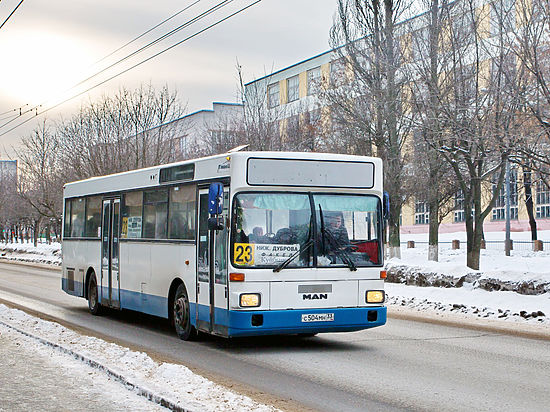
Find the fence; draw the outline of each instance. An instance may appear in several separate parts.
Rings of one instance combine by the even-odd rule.
[[[512,241],[512,250],[521,251],[535,251],[535,241]],[[457,244],[461,250],[466,248],[466,242],[462,241],[458,243],[455,241],[440,241],[438,244],[440,250],[451,249],[456,249]],[[486,240],[482,245],[482,249],[495,250],[505,250],[505,241],[500,241]],[[428,241],[406,241],[401,243],[401,247],[407,248],[414,247],[428,247]],[[550,251],[550,241],[540,241],[539,245],[542,245],[542,251]],[[454,243],[455,247],[452,247]]]

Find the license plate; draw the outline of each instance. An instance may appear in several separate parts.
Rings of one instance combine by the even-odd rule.
[[[334,313],[323,313],[319,314],[302,314],[301,317],[301,321],[304,322],[330,322],[334,321]]]

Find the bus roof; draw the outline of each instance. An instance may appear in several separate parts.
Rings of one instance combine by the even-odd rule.
[[[251,157],[255,158],[320,160],[329,161],[341,161],[382,163],[379,158],[351,155],[328,153],[305,152],[245,151],[233,152],[193,159],[128,171],[109,175],[93,177],[83,180],[68,183],[64,185],[64,198],[104,193],[114,193],[119,191],[153,187],[163,183],[174,183],[188,181],[201,181],[229,177],[231,171],[229,164],[231,159],[236,158],[245,159]],[[193,168],[193,175],[191,179],[167,181],[162,181],[161,174],[163,169],[170,169],[185,168],[186,164]]]

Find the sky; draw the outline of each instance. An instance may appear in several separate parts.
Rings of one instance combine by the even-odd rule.
[[[76,1],[52,0],[47,1],[25,0],[0,31],[0,146],[0,158],[14,156],[13,148],[19,146],[21,137],[26,136],[45,118],[52,122],[72,115],[81,105],[105,95],[112,95],[121,87],[132,89],[150,82],[156,89],[166,85],[176,92],[189,113],[202,109],[210,109],[213,101],[236,102],[238,94],[236,63],[240,64],[247,82],[328,50],[328,35],[336,8],[336,0],[263,0],[244,11],[143,64],[43,114],[43,110],[79,93],[140,62],[255,1],[253,0],[233,0],[225,2],[225,6],[168,38],[92,79],[75,89],[71,87],[157,38],[222,2],[222,0],[187,0],[180,2],[165,0],[148,1],[140,0],[80,0]],[[188,6],[187,10],[130,45],[97,64],[101,59],[170,16]],[[0,0],[0,25],[16,7],[20,0]],[[19,107],[23,112],[40,104],[38,115],[18,117]],[[33,119],[12,131],[8,130],[29,118]]]

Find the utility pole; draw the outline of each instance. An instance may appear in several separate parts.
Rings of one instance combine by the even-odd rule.
[[[510,227],[511,213],[511,202],[510,171],[510,164],[508,159],[506,159],[505,185],[505,216],[506,222],[505,229],[506,233],[505,246],[505,255],[510,257],[511,245]]]

